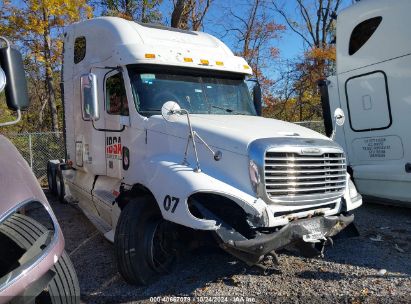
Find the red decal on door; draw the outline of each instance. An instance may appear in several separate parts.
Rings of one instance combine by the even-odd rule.
[[[113,136],[115,137],[106,137],[106,158],[116,159],[121,160],[122,158],[122,152],[121,137],[117,137]]]

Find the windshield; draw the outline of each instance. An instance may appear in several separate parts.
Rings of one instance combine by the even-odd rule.
[[[197,71],[190,69],[172,68],[168,67],[143,68],[136,66],[130,66],[129,72],[133,94],[137,110],[141,115],[148,116],[161,113],[161,108],[164,103],[168,101],[175,101],[183,108],[194,114],[248,115],[256,115],[248,88],[242,75],[229,74],[210,76],[210,71],[207,75],[203,75],[206,71]]]

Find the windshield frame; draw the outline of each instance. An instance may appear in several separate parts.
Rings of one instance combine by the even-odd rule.
[[[146,114],[152,111],[141,111],[138,107],[138,98],[136,90],[133,83],[134,76],[141,74],[159,74],[188,76],[195,77],[199,77],[202,81],[198,82],[203,86],[207,82],[203,82],[201,78],[223,79],[237,81],[246,81],[246,74],[237,73],[217,70],[186,67],[166,65],[150,64],[131,64],[126,66],[130,82],[130,85],[132,93],[134,106],[139,115],[144,117],[148,117],[161,114],[160,109],[157,114],[154,110],[152,114]],[[238,115],[257,116],[252,97],[249,91],[247,89],[247,102],[249,109],[248,113],[238,112],[234,109],[215,107],[214,103],[209,103],[206,97],[206,99],[209,104],[209,108],[220,108],[221,112],[211,113],[200,113],[206,115]],[[191,113],[194,114],[201,114],[199,113]]]

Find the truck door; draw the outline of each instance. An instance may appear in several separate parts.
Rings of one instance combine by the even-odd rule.
[[[122,164],[122,134],[126,127],[130,125],[129,118],[129,112],[125,87],[123,75],[121,71],[115,70],[117,71],[112,71],[106,74],[104,78],[105,116],[105,145],[106,149],[105,153],[106,157],[106,164],[107,176],[117,178],[121,178]]]

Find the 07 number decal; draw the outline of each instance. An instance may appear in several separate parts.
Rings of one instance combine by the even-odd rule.
[[[171,208],[171,213],[174,213],[176,209],[180,199],[176,197],[172,197],[169,195],[167,195],[164,199],[163,205],[165,210],[168,211],[170,211]]]

